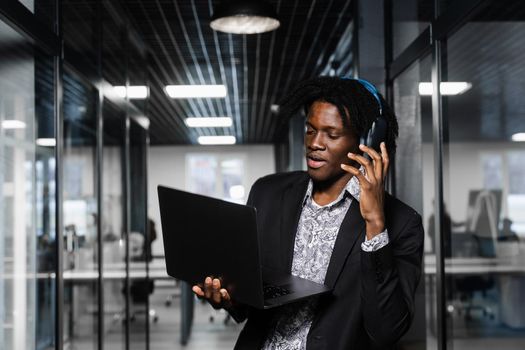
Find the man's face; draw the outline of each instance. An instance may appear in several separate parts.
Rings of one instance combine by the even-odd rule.
[[[343,122],[337,107],[329,103],[321,101],[316,101],[311,106],[309,110],[306,122],[305,143],[305,149],[308,173],[315,182],[322,182],[336,180],[348,173],[344,172],[341,168],[341,163],[350,164],[346,153],[351,152],[358,152],[358,139],[350,129],[344,126]]]

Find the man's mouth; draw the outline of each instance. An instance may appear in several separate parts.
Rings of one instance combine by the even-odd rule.
[[[322,167],[325,163],[326,165],[326,160],[323,159],[319,157],[313,156],[309,155],[311,156],[307,156],[307,166],[310,168],[316,169]]]

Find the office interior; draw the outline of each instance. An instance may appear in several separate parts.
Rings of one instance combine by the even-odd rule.
[[[231,349],[241,328],[223,311],[216,311],[194,298],[187,285],[166,275],[156,188],[160,184],[244,204],[255,179],[276,172],[305,169],[303,147],[304,115],[279,119],[279,99],[299,81],[321,75],[363,77],[375,83],[396,112],[399,124],[398,148],[388,179],[388,190],[422,214],[426,240],[421,279],[416,295],[416,311],[412,327],[399,342],[398,349],[525,349],[525,71],[522,64],[525,60],[525,3],[506,0],[351,0],[269,0],[279,17],[280,28],[263,34],[226,34],[209,28],[217,0],[2,0],[0,7],[0,338],[1,349]],[[221,85],[225,85],[225,97],[171,98],[167,85]],[[227,117],[225,127],[190,127],[186,118]],[[203,145],[210,136],[227,136],[228,145]]]

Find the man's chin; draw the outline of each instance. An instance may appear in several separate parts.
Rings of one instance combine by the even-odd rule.
[[[314,182],[323,182],[327,181],[330,177],[328,173],[327,175],[325,172],[318,168],[308,168],[307,171],[309,175]]]
[[[325,170],[323,169],[319,169],[309,168],[308,167],[307,172],[314,183],[331,183],[335,182],[346,175],[348,174],[344,172],[333,174],[335,173],[328,173],[322,170]]]

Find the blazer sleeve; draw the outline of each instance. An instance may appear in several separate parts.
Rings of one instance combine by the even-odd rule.
[[[361,251],[361,272],[363,277],[361,287],[361,297],[363,304],[363,315],[365,328],[372,341],[379,347],[385,347],[393,344],[408,330],[414,314],[414,299],[415,291],[420,279],[424,232],[420,215],[414,212],[404,226],[390,243],[377,251],[371,252]]]

